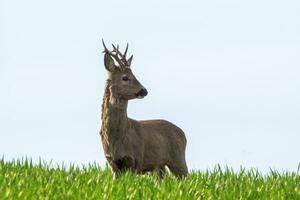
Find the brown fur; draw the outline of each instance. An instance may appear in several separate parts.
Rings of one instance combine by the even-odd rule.
[[[121,70],[118,66],[110,66],[113,62],[107,58],[104,63],[109,72],[109,77],[106,84],[102,107],[102,124],[100,133],[105,156],[115,175],[119,175],[121,171],[128,170],[138,173],[144,173],[150,171],[157,171],[161,178],[164,173],[166,165],[172,173],[179,177],[185,177],[188,173],[185,157],[186,139],[183,131],[172,123],[164,120],[149,120],[139,121],[131,119],[127,117],[127,110],[128,100],[136,98],[135,94],[143,87],[136,79],[129,68]],[[124,74],[131,78],[128,82],[121,81]]]

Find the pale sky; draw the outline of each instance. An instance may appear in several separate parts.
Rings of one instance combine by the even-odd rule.
[[[183,129],[187,137],[187,162],[190,169],[204,170],[213,167],[217,164],[224,165],[237,169],[241,166],[267,171],[270,167],[280,170],[286,169],[296,171],[300,159],[300,2],[288,0],[284,1],[265,0],[241,1],[236,0],[222,1],[160,0],[145,1],[135,0],[109,1],[89,0],[85,1],[57,0],[48,1],[34,0],[0,0],[0,156],[4,156],[6,160],[27,156],[36,160],[40,157],[47,161],[82,164],[95,162],[104,167],[105,161],[99,135],[100,123],[100,110],[105,81],[107,74],[103,65],[101,38],[105,39],[106,43],[118,43],[123,49],[129,41],[129,52],[134,55],[132,66],[133,71],[139,80],[147,89],[149,93],[145,99],[129,101],[128,115],[135,119],[146,119],[161,118],[169,120]]]

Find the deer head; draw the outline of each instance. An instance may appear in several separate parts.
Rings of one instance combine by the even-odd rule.
[[[104,52],[104,63],[105,67],[108,72],[109,80],[111,86],[110,88],[114,97],[115,98],[124,100],[128,100],[137,98],[141,98],[145,97],[148,93],[147,91],[136,78],[130,68],[133,56],[128,59],[126,57],[127,52],[128,48],[128,43],[123,55],[119,50],[119,46],[112,45],[114,50],[109,51],[105,45],[103,38],[102,40],[104,49],[103,54]]]

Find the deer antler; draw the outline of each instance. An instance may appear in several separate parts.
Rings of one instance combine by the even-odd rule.
[[[126,57],[126,56],[128,49],[128,44],[127,42],[126,48],[124,54],[122,54],[119,50],[119,46],[118,44],[116,48],[115,45],[112,44],[112,45],[114,49],[112,52],[116,52],[116,54],[118,54],[120,56],[121,60],[126,66],[127,67],[129,67],[128,61]]]
[[[126,62],[128,65],[127,61],[126,56],[128,48],[128,44],[127,42],[126,48],[124,54],[125,55],[120,54],[122,60]]]
[[[121,69],[128,68],[130,67],[126,58],[126,56],[128,48],[128,42],[126,48],[126,49],[124,53],[124,56],[119,50],[119,46],[118,44],[116,48],[114,44],[112,44],[112,45],[114,49],[111,51],[109,51],[105,45],[103,38],[102,41],[104,49],[103,53],[107,53],[108,54],[115,59],[115,60],[119,65]]]

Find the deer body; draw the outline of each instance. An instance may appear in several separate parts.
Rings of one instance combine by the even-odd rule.
[[[114,47],[116,54],[112,54],[105,46],[105,66],[109,73],[109,77],[106,84],[102,107],[102,124],[100,133],[105,156],[115,175],[125,170],[130,170],[137,173],[143,173],[149,171],[157,171],[161,177],[164,172],[165,166],[168,166],[171,172],[180,177],[185,177],[188,172],[185,159],[186,138],[182,130],[168,121],[162,120],[149,120],[139,121],[128,118],[127,111],[128,100],[136,98],[141,98],[147,95],[147,91],[136,79],[129,67],[132,57],[130,58],[129,62],[124,59],[124,63],[113,56],[119,55],[118,49]],[[112,56],[119,64],[118,68],[114,63]],[[126,57],[127,48],[125,54]]]

